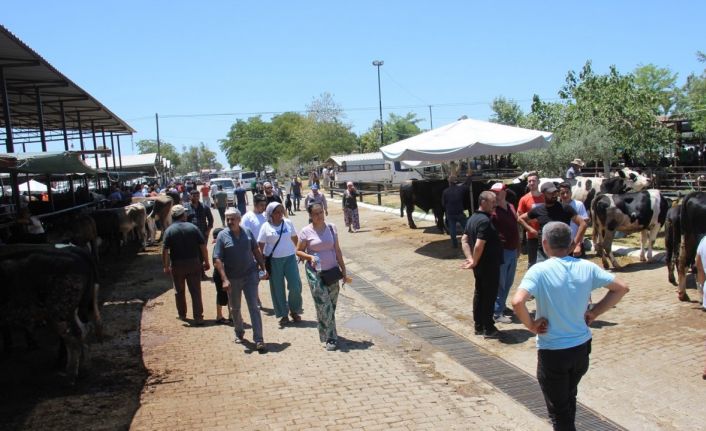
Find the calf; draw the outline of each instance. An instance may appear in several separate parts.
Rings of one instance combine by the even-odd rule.
[[[627,193],[619,195],[609,194],[599,194],[593,202],[592,209],[593,231],[593,241],[606,269],[610,268],[609,261],[616,270],[620,268],[612,252],[612,243],[615,231],[630,233],[639,231],[641,235],[641,247],[640,260],[645,261],[652,258],[652,248],[657,235],[665,221],[669,203],[657,189],[639,192]],[[645,248],[649,249],[645,258]]]
[[[66,354],[66,372],[71,382],[75,381],[81,366],[87,362],[86,338],[91,328],[95,329],[96,335],[100,337],[102,333],[102,323],[98,306],[97,268],[95,263],[87,251],[75,246],[30,245],[26,244],[0,246],[0,279],[4,280],[0,286],[0,327],[5,328],[21,327],[30,330],[37,324],[45,321],[49,322],[60,338]]]
[[[678,280],[678,296],[681,301],[690,301],[686,291],[686,279],[687,269],[694,265],[696,256],[697,247],[701,240],[706,234],[706,192],[692,192],[684,198],[681,207],[679,222],[680,223],[681,239],[677,268]]]

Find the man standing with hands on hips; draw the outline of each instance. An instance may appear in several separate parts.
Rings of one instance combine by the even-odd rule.
[[[578,382],[588,370],[592,335],[588,326],[600,315],[617,304],[629,290],[626,284],[592,263],[569,256],[572,249],[572,240],[569,226],[562,222],[549,222],[544,226],[542,234],[542,246],[548,259],[533,266],[527,271],[516,292],[512,302],[516,316],[532,333],[537,334],[536,340],[538,351],[537,378],[543,393],[549,416],[556,430],[575,430],[576,399]],[[587,307],[592,290],[605,287],[609,290],[604,297],[588,311]],[[536,301],[536,312],[534,318],[530,314],[525,304],[532,296]]]

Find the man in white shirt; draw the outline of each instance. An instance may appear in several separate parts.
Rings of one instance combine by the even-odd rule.
[[[253,205],[254,210],[243,215],[241,221],[241,225],[249,229],[252,233],[254,238],[257,239],[262,225],[267,221],[266,216],[264,213],[267,206],[267,197],[262,194],[256,194],[253,199],[254,203]],[[262,309],[262,304],[258,294],[258,306]]]
[[[578,216],[588,223],[589,217],[583,202],[577,200],[573,200],[572,197],[571,185],[566,182],[559,184],[559,193],[561,204],[570,205],[575,211]],[[571,221],[570,226],[572,237],[573,239],[575,237],[579,227],[575,222]],[[583,242],[581,242],[581,249],[580,253],[573,253],[574,257],[585,257],[585,250]]]

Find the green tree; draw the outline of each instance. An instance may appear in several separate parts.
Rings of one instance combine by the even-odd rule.
[[[637,88],[651,93],[656,103],[654,110],[657,115],[669,115],[673,111],[680,92],[679,88],[676,86],[677,74],[672,72],[667,68],[660,68],[651,63],[646,65],[641,65],[634,70],[635,84]]]
[[[225,139],[220,141],[220,149],[225,152],[228,161],[231,166],[238,164],[242,164],[245,168],[257,171],[263,171],[267,165],[272,165],[276,163],[279,147],[278,149],[272,137],[271,123],[264,122],[259,115],[255,117],[250,117],[247,121],[239,119],[233,124]]]
[[[524,114],[517,102],[512,99],[508,100],[501,96],[494,98],[491,107],[494,113],[490,116],[490,121],[501,124],[514,126],[519,125],[522,120],[523,120]]]
[[[412,137],[422,132],[418,125],[423,119],[416,118],[416,113],[409,112],[404,116],[400,116],[393,113],[389,114],[388,119],[383,126],[384,145],[386,145]],[[364,133],[360,136],[359,141],[360,146],[363,152],[374,152],[379,151],[380,145],[380,123],[377,119],[372,126]]]
[[[706,135],[706,68],[700,75],[692,74],[687,77],[687,81],[683,88],[683,95],[678,104],[679,110],[684,113],[691,120],[691,124],[694,131],[702,135]],[[698,50],[697,57],[700,62],[706,63],[706,54]]]
[[[175,148],[172,144],[164,142],[160,142],[160,152],[161,156],[169,160],[174,168],[177,169],[181,161],[180,157]],[[139,154],[157,153],[157,140],[139,140],[136,144]]]

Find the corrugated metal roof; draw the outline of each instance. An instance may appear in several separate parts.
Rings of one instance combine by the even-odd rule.
[[[343,162],[349,163],[353,162],[374,161],[378,161],[378,160],[382,163],[384,160],[381,152],[375,152],[371,153],[364,153],[332,156],[328,159],[327,159],[326,163],[334,163],[338,166],[341,166]]]

